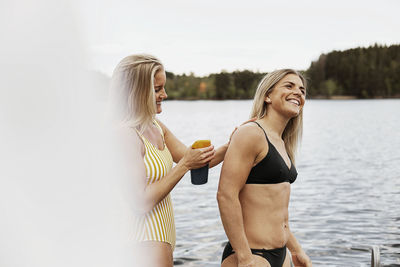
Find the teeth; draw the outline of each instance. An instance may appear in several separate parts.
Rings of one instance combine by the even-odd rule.
[[[297,100],[291,99],[287,101],[290,102],[299,106],[300,104],[301,103]]]

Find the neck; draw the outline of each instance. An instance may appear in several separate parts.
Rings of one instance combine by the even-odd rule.
[[[286,127],[286,126],[290,119],[279,114],[271,110],[266,116],[261,119],[261,121],[263,121],[267,127],[269,132],[279,138],[282,138],[283,133]]]

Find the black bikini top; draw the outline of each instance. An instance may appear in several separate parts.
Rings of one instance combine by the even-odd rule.
[[[286,182],[292,183],[296,180],[297,176],[297,172],[293,164],[290,159],[291,165],[290,170],[285,162],[282,157],[274,146],[269,140],[265,131],[256,121],[255,123],[262,129],[265,135],[269,147],[267,155],[255,166],[251,170],[247,179],[246,184],[276,184]]]

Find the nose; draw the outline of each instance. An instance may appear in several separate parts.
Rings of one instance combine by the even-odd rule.
[[[163,99],[166,99],[168,96],[166,92],[165,88],[163,88],[162,93],[162,95],[161,95]]]
[[[294,92],[294,94],[301,96],[302,94],[302,92],[299,86],[296,86]]]

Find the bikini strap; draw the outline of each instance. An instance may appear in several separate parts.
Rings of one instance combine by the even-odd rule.
[[[268,143],[270,143],[270,142],[265,131],[261,125],[255,121],[251,121],[258,125],[258,127],[260,127],[264,133],[265,136]]]

